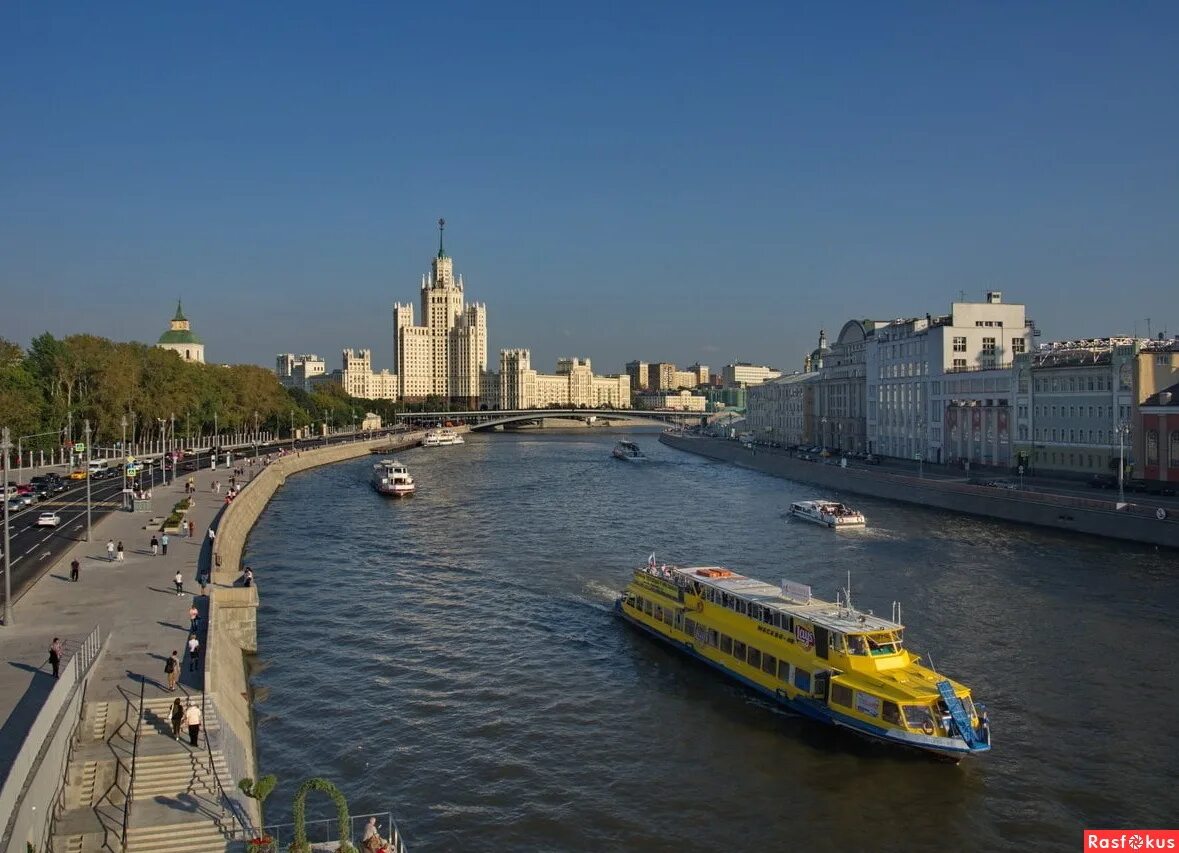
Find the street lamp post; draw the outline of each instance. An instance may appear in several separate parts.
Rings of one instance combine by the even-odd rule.
[[[1119,497],[1118,500],[1120,505],[1125,502],[1124,489],[1124,472],[1125,468],[1124,451],[1124,440],[1130,431],[1130,426],[1124,422],[1118,425],[1119,447],[1118,486]]]
[[[174,449],[176,439],[175,434],[175,415],[173,411],[170,417],[171,428],[170,433],[171,437],[170,441],[171,447],[170,449]],[[175,478],[175,472],[173,472],[173,481]]]
[[[295,445],[294,418],[294,412],[292,408],[290,411],[290,435],[292,447],[293,449]]]
[[[9,526],[9,510],[7,497],[4,501],[3,514],[3,539],[4,585],[5,598],[4,609],[4,623],[6,627],[12,625],[11,590],[11,568]],[[10,437],[10,431],[9,427],[4,427],[0,433],[0,452],[3,456],[3,466],[4,484],[8,482],[9,466],[9,453],[13,446]]]
[[[86,459],[86,490],[87,512],[87,527],[86,542],[92,541],[91,487],[90,465],[91,457],[91,430],[88,418],[84,422],[84,428],[83,433],[85,445]]]
[[[162,478],[161,486],[166,486],[167,482],[166,475],[167,475],[165,443],[166,429],[166,421],[162,418],[156,418],[160,425],[161,434],[160,445],[161,452],[160,463]]]
[[[123,510],[127,510],[127,496],[126,492],[127,484],[126,473],[129,455],[127,451],[126,442],[126,436],[127,420],[126,415],[122,415],[120,421],[122,429],[121,451],[123,459],[120,468],[120,478],[123,488],[121,493],[122,497]]]

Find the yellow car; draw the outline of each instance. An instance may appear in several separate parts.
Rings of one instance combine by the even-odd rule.
[[[68,475],[69,479],[74,480],[82,480],[87,479],[88,473],[86,470],[74,470]]]

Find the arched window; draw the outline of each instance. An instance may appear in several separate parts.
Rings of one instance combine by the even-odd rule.
[[[1153,466],[1158,464],[1158,446],[1159,438],[1157,430],[1147,430],[1146,437],[1146,464]]]
[[[1169,444],[1169,467],[1179,469],[1179,430],[1175,430],[1170,433]]]

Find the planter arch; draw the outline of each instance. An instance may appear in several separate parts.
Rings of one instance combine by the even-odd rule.
[[[313,777],[303,782],[298,789],[293,801],[294,840],[290,846],[291,853],[309,853],[310,847],[306,835],[305,799],[310,791],[314,790],[326,792],[337,808],[338,830],[340,844],[339,849],[340,853],[355,853],[355,849],[350,841],[350,816],[346,799],[340,790],[331,781],[317,777]]]

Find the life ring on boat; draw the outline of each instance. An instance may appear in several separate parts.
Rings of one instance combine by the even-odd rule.
[[[704,608],[703,600],[699,598],[696,604],[696,608],[697,612],[703,612]]]
[[[922,723],[922,731],[927,735],[933,736],[934,732],[934,727],[932,721],[927,720]]]

